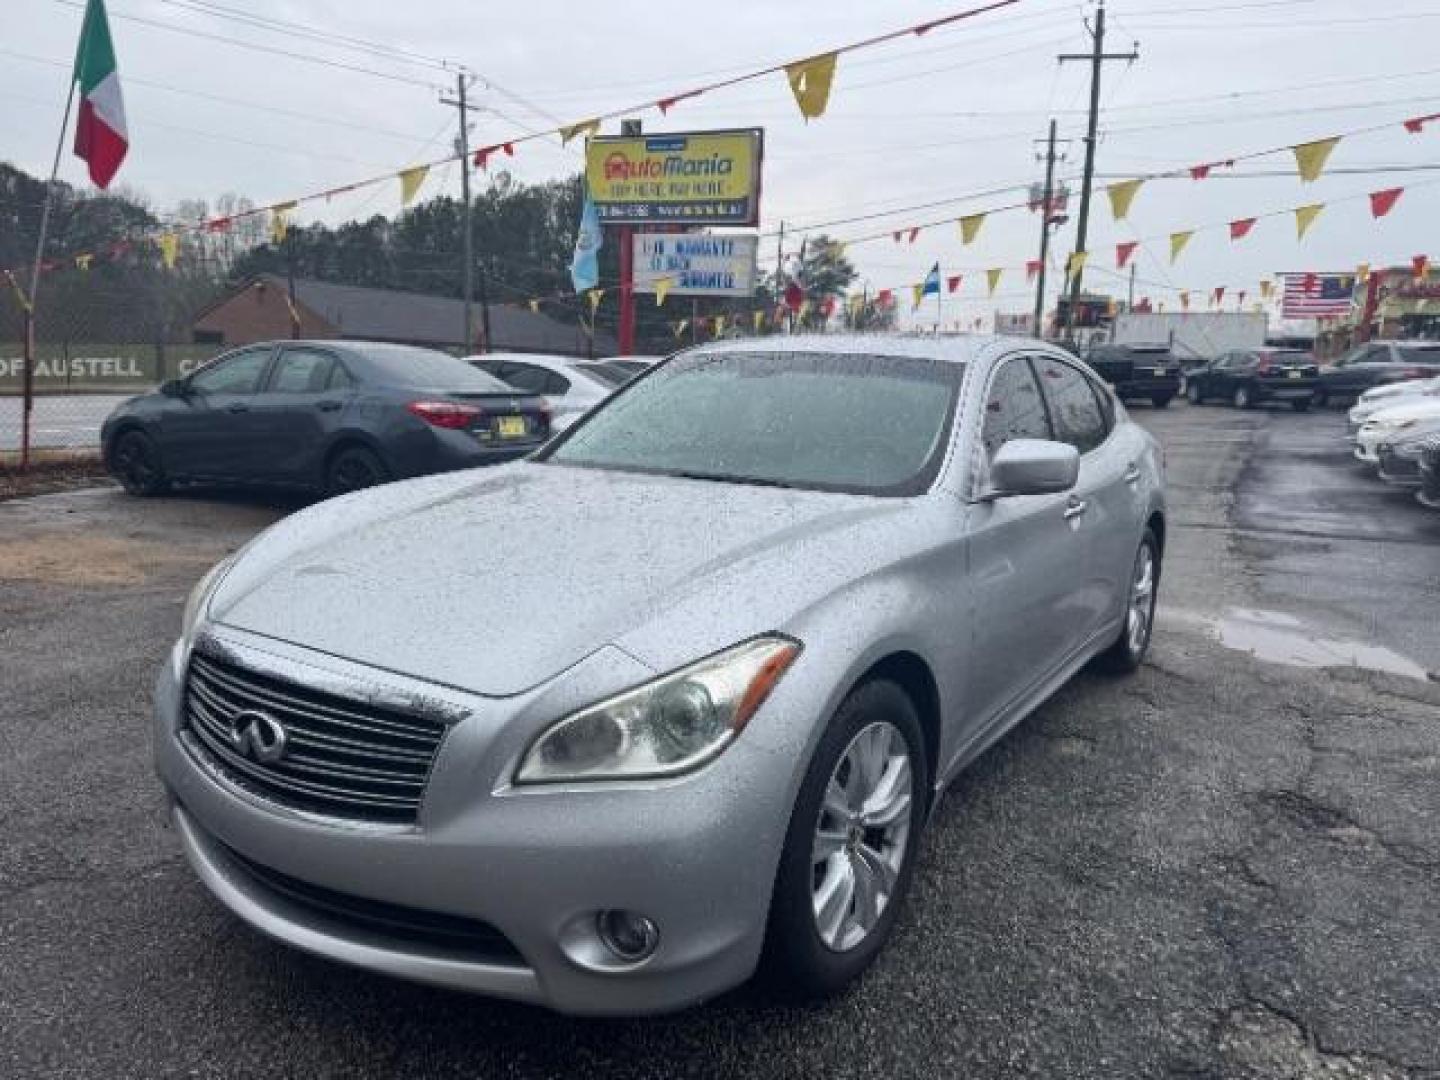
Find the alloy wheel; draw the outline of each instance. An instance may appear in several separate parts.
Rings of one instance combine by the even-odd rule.
[[[142,438],[132,435],[123,439],[116,453],[116,470],[125,488],[132,492],[141,492],[148,491],[156,480],[158,472],[147,444]]]
[[[891,900],[906,857],[910,834],[913,777],[910,753],[904,736],[894,724],[880,720],[859,731],[838,760],[826,787],[812,843],[812,910],[820,939],[831,951],[844,952],[862,943],[874,929]]]
[[[1142,543],[1137,556],[1127,616],[1127,641],[1132,654],[1137,656],[1143,652],[1148,641],[1153,615],[1155,592],[1155,559],[1153,550],[1148,543]]]

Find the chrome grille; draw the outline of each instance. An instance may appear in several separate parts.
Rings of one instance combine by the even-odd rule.
[[[186,686],[185,724],[190,744],[233,782],[271,801],[311,812],[369,821],[408,823],[416,821],[429,770],[447,727],[436,720],[355,701],[251,671],[197,652],[191,658]],[[232,741],[231,719],[244,711],[262,711],[285,728],[285,750],[280,759],[266,764],[239,750]]]

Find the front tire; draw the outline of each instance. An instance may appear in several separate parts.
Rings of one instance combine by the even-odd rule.
[[[1311,405],[1311,399],[1296,399],[1291,402],[1292,408],[1295,412],[1302,413],[1308,411]]]
[[[928,801],[929,773],[924,739],[914,702],[896,683],[881,679],[861,684],[839,707],[814,753],[797,798],[781,856],[769,918],[762,967],[772,983],[800,997],[826,997],[842,991],[870,965],[886,943],[909,885]]]
[[[1316,392],[1313,398],[1314,405],[1319,408],[1324,408],[1328,406],[1329,402],[1328,393],[1323,389]]]
[[[1102,670],[1117,674],[1129,674],[1137,671],[1143,662],[1151,641],[1161,568],[1160,547],[1153,531],[1146,527],[1137,553],[1128,588],[1125,618],[1119,636],[1107,650],[1096,658],[1096,666]]]
[[[1203,403],[1203,399],[1200,386],[1197,382],[1191,381],[1187,387],[1186,395],[1190,404],[1197,407]]]
[[[133,496],[148,497],[162,494],[169,489],[170,482],[162,465],[158,448],[148,436],[139,431],[130,431],[120,437],[112,452],[112,471],[126,492]]]
[[[1169,405],[1174,395],[1166,394],[1158,394],[1151,397],[1152,404],[1155,408],[1164,409]]]

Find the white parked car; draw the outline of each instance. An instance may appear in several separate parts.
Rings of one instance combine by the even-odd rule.
[[[467,357],[468,362],[522,392],[543,396],[552,410],[552,431],[563,430],[622,385],[651,366],[653,358],[622,357],[588,360],[550,355],[514,353],[492,353]]]
[[[1379,465],[1378,448],[1380,443],[1427,421],[1440,417],[1440,396],[1425,395],[1414,399],[1401,399],[1404,403],[1380,410],[1369,416],[1360,427],[1355,438],[1354,456],[1358,460],[1368,464]]]
[[[1354,440],[1360,428],[1367,420],[1380,411],[1403,404],[1407,404],[1423,396],[1440,398],[1440,377],[1425,379],[1414,379],[1375,388],[1364,393],[1348,413],[1350,440]]]

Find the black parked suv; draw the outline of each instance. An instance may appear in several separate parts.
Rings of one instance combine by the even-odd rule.
[[[1288,402],[1296,411],[1306,411],[1315,398],[1319,382],[1319,369],[1312,354],[1299,349],[1263,348],[1228,352],[1189,374],[1187,380],[1187,395],[1191,404],[1198,405],[1212,399],[1222,399],[1239,408],[1248,408],[1270,401]]]
[[[1165,344],[1107,344],[1092,347],[1086,358],[1088,363],[1114,390],[1116,396],[1125,399],[1147,398],[1157,407],[1164,408],[1181,391],[1181,366]]]

